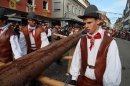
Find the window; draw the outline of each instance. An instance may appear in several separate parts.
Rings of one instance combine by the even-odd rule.
[[[54,11],[60,11],[61,9],[61,2],[54,2]]]
[[[77,7],[75,10],[75,14],[77,14]]]
[[[33,7],[30,5],[33,5],[33,0],[27,0],[28,6],[26,8],[26,12],[32,12],[33,11]]]
[[[80,12],[81,12],[79,9],[79,14],[80,16]]]
[[[83,15],[83,13],[85,12],[81,11],[81,15]]]
[[[71,7],[73,6],[69,5],[69,11],[71,11]]]
[[[74,6],[72,6],[72,11],[74,14],[75,11]]]
[[[43,9],[47,9],[46,10],[48,9],[48,4],[47,0],[43,0]]]
[[[27,3],[31,5],[32,5],[32,0],[27,0]]]
[[[82,12],[82,16],[84,14],[83,10]]]

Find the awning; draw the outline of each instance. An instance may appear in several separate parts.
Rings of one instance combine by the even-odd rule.
[[[122,28],[129,28],[129,25],[126,25]]]
[[[8,20],[20,21],[21,21],[21,19],[13,18],[8,18]]]
[[[48,1],[46,0],[42,0],[46,2]]]

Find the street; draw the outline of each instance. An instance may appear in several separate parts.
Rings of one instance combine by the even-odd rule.
[[[118,47],[119,49],[120,57],[122,65],[122,78],[120,86],[130,86],[130,51],[129,53],[130,49],[130,41],[129,41],[122,39],[118,38],[116,39],[117,41]]]

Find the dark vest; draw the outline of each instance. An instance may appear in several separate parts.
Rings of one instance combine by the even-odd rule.
[[[13,54],[10,41],[10,37],[13,35],[16,35],[14,31],[12,30],[14,29],[10,29],[10,28],[6,30],[0,37],[0,62],[7,63],[11,61],[13,61]]]
[[[40,49],[41,45],[41,33],[44,31],[42,27],[41,26],[37,26],[35,32],[35,37],[34,38],[36,46],[36,49]],[[24,35],[27,43],[27,53],[28,53],[32,52],[31,48],[31,44],[28,32],[28,26],[27,26],[23,28],[22,27],[21,33],[22,31]]]
[[[106,59],[109,46],[112,40],[112,38],[106,35],[104,35],[104,37],[101,43],[98,51],[96,60],[95,65],[96,66],[92,66],[87,63],[88,61],[88,56],[87,43],[87,39],[85,35],[83,38],[82,36],[80,45],[81,49],[81,61],[82,59],[81,64],[80,77],[79,75],[77,83],[78,85],[76,86],[103,86],[103,81],[102,83],[103,79],[103,75],[105,71],[106,67]],[[95,74],[96,78],[96,80],[94,80],[90,79],[85,76],[84,76],[86,69],[87,66],[90,66],[88,67],[94,69]]]

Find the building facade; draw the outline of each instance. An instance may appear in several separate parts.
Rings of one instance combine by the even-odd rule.
[[[124,30],[128,30],[130,27],[130,0],[127,0],[126,6],[123,13],[123,28]]]
[[[115,25],[114,29],[117,30],[122,30],[122,26],[123,28],[122,23],[122,18],[118,18],[115,23]]]
[[[28,12],[34,11],[32,12],[34,12],[38,15],[38,19],[39,21],[44,20],[45,20],[46,23],[50,24],[50,22],[52,19],[52,0],[0,0],[0,7],[6,8],[8,13],[9,14],[13,14],[13,13],[17,14],[13,17],[15,18],[9,18],[9,20],[20,22],[22,21],[22,23],[26,23],[25,22],[27,23],[26,19]]]
[[[82,24],[82,20],[77,17],[77,16],[85,14],[84,13],[85,9],[89,4],[90,3],[85,0],[52,0],[52,17],[56,19],[61,21],[61,26],[66,26],[73,27],[73,25],[77,23]]]

